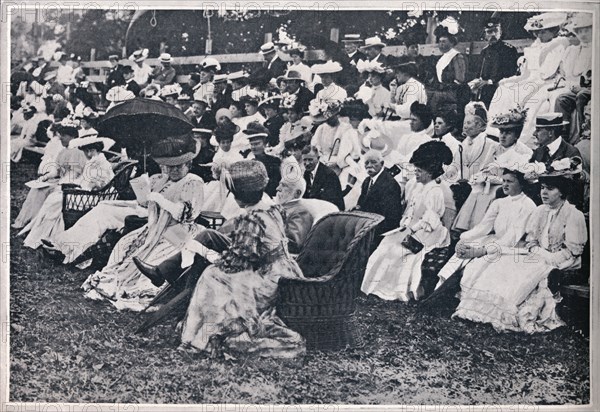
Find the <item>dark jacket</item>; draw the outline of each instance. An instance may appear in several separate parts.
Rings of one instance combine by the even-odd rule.
[[[349,57],[349,60],[353,62],[354,62],[354,64],[358,63],[359,60],[367,61],[368,60],[367,56],[363,53],[361,51],[357,50],[355,54],[351,57]]]
[[[200,119],[193,117],[190,119],[192,124],[194,128],[203,128],[214,129],[216,126],[216,121],[214,116],[212,112],[210,111],[206,111],[202,116]]]
[[[368,190],[371,180],[370,176],[363,182],[362,187],[361,194],[358,200],[358,205],[360,210],[381,215],[385,218],[378,226],[375,233],[378,235],[398,227],[403,211],[401,206],[402,198],[401,187],[388,171],[384,169],[373,185],[372,189]]]
[[[315,96],[310,90],[303,86],[300,86],[296,93],[294,93],[298,95],[296,104],[301,107],[304,112],[308,111],[308,108],[311,100],[313,100]]]
[[[581,156],[579,150],[570,144],[566,142],[564,137],[558,149],[554,154],[550,156],[545,150],[545,146],[536,148],[533,153],[530,161],[533,162],[551,163],[553,161],[562,159],[566,157]]]
[[[225,91],[215,95],[212,104],[211,109],[213,113],[222,108],[229,108],[233,100],[232,97],[232,90],[229,86],[224,90]]]
[[[519,57],[517,49],[510,44],[501,40],[496,43],[485,47],[481,53],[482,63],[479,75],[483,80],[491,80],[496,84],[501,80],[516,75],[517,71],[517,61]]]
[[[116,86],[123,85],[126,83],[122,72],[123,66],[119,64],[115,67],[113,67],[109,70],[108,75],[106,80],[106,84],[109,89]]]
[[[307,185],[304,198],[311,198],[324,200],[334,204],[341,210],[345,210],[345,206],[340,182],[336,173],[330,168],[319,161],[314,180],[310,183],[310,172],[305,171],[304,176]]]
[[[135,80],[132,80],[126,83],[126,89],[132,92],[136,97],[139,96],[140,90],[141,92],[141,88],[139,85]]]
[[[269,136],[267,142],[270,146],[274,147],[279,143],[280,139],[280,130],[283,125],[285,121],[281,115],[282,114],[278,114],[273,117],[266,120],[263,125],[269,130]]]
[[[269,181],[264,191],[270,196],[274,198],[277,192],[277,188],[281,180],[281,160],[277,157],[265,154],[255,156],[255,159],[261,162],[265,165],[269,179]]]
[[[287,63],[282,60],[280,59],[282,58],[277,57],[272,63],[270,62],[265,61],[263,66],[270,69],[274,78],[276,78],[285,74],[287,70]],[[270,63],[270,68],[269,66]]]

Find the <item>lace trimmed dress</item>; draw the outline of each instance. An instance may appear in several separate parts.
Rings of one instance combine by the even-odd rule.
[[[247,213],[236,218],[230,237],[232,241],[230,248],[224,252],[219,260],[204,271],[197,284],[183,323],[182,346],[208,352],[228,348],[236,351],[269,357],[290,358],[305,352],[304,339],[297,333],[288,329],[276,315],[274,305],[277,293],[279,277],[296,278],[303,276],[299,267],[289,254],[281,209],[269,201],[263,200],[256,205],[245,209]]]
[[[444,193],[439,183],[434,180],[424,185],[420,184],[414,185],[411,193],[407,193],[409,202],[400,225],[414,230],[413,237],[424,245],[423,249],[419,253],[414,254],[402,246],[402,242],[409,232],[408,230],[391,233],[385,237],[373,254],[369,258],[361,289],[366,294],[374,294],[385,300],[395,300],[408,301],[412,299],[418,300],[425,293],[420,286],[422,273],[421,266],[426,253],[435,248],[447,247],[450,243],[450,238],[448,230],[442,223],[442,217],[445,211],[445,202]]]
[[[477,322],[489,323],[498,331],[511,331],[531,333],[548,331],[564,325],[556,313],[556,300],[548,286],[548,275],[554,269],[576,269],[581,267],[581,257],[587,238],[585,219],[583,214],[566,200],[562,205],[553,209],[545,205],[538,206],[530,216],[526,229],[528,241],[538,241],[541,250],[529,255],[504,254],[490,263],[480,273],[477,265],[470,265],[466,267],[461,283],[461,301],[453,316]]]
[[[525,233],[526,225],[531,214],[536,208],[535,204],[526,194],[520,194],[494,200],[486,212],[483,218],[475,227],[461,234],[460,240],[476,247],[480,247],[488,245],[493,245],[512,248],[516,246]],[[447,279],[458,270],[466,266],[473,266],[474,270],[468,270],[466,282],[470,283],[468,276],[479,276],[491,261],[488,256],[472,259],[462,259],[455,254],[440,271],[438,276],[442,282]]]
[[[151,191],[162,194],[167,200],[176,203],[179,210],[175,217],[152,201],[148,205],[148,223],[140,228],[129,233],[120,239],[111,253],[107,266],[88,277],[82,286],[86,297],[96,300],[107,299],[118,309],[142,310],[159,291],[148,278],[142,275],[137,269],[131,258],[135,256],[148,263],[154,265],[159,263],[181,251],[181,245],[173,245],[165,235],[167,231],[175,232],[192,237],[196,234],[198,228],[194,221],[199,214],[203,203],[203,180],[194,174],[188,174],[177,182],[170,181],[167,175],[159,174],[151,177]]]

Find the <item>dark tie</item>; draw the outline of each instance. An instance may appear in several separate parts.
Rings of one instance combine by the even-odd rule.
[[[542,157],[541,161],[542,163],[546,163],[549,161],[550,161],[551,156],[550,155],[550,150],[546,145],[542,150]]]
[[[367,187],[367,191],[366,195],[368,196],[369,195],[371,191],[373,186],[373,182],[372,178],[369,178],[368,186]]]
[[[312,174],[313,173],[309,172],[306,175],[307,185],[306,192],[309,193],[310,193],[312,186]]]

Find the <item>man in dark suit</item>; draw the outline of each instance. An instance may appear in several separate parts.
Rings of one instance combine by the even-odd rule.
[[[280,78],[285,83],[285,91],[291,95],[297,95],[296,105],[302,108],[303,113],[304,112],[308,111],[310,101],[314,99],[314,94],[303,85],[304,81],[301,77],[300,73],[296,71],[290,71]]]
[[[345,52],[350,60],[351,64],[355,66],[358,61],[360,60],[367,61],[367,56],[358,49],[359,45],[362,44],[362,40],[359,34],[345,34],[343,39],[341,40],[344,45]]]
[[[264,192],[273,198],[277,192],[277,188],[281,180],[281,160],[277,157],[265,154],[266,142],[269,136],[268,129],[258,122],[251,122],[242,133],[246,134],[251,146],[251,152],[254,158],[264,164],[269,180]]]
[[[141,88],[139,85],[134,79],[134,72],[132,67],[130,66],[124,66],[122,70],[123,75],[126,83],[126,89],[132,92],[136,97],[139,96],[140,90],[141,92]]]
[[[554,161],[577,156],[581,157],[579,150],[564,140],[561,136],[564,126],[567,122],[563,121],[562,113],[548,113],[536,116],[536,128],[534,134],[534,141],[538,146],[533,153],[530,162],[541,162],[548,166]],[[536,183],[525,186],[524,191],[537,205],[542,203],[540,195],[540,183]],[[582,193],[583,188],[579,188],[571,195],[576,197]],[[573,204],[578,205],[580,200],[570,198]]]
[[[222,108],[229,108],[232,102],[232,90],[231,86],[227,82],[227,74],[219,74],[214,76],[213,81],[214,88],[212,100],[211,111],[215,113]]]
[[[277,53],[277,49],[273,42],[269,42],[262,45],[259,52],[263,56],[264,60],[263,67],[270,70],[273,74],[273,77],[277,78],[285,73],[287,69],[287,64],[281,59]]]
[[[196,128],[201,128],[214,129],[216,126],[216,121],[213,113],[207,110],[208,108],[208,101],[200,99],[195,99],[191,106],[192,115],[190,119],[192,124]]]
[[[540,162],[548,164],[566,157],[581,156],[579,150],[564,140],[561,136],[564,125],[568,123],[563,120],[562,112],[541,114],[536,117],[536,128],[534,134],[534,141],[538,147],[534,151],[531,158],[531,162]]]
[[[374,241],[376,247],[382,238],[379,235],[398,227],[403,211],[401,206],[402,198],[402,194],[401,187],[384,166],[384,162],[383,157],[380,151],[370,150],[364,155],[365,168],[369,176],[362,184],[361,194],[358,200],[356,209],[381,215],[385,218],[377,227],[375,233],[377,237]]]
[[[305,167],[304,178],[306,182],[306,191],[303,198],[311,198],[324,200],[332,203],[337,206],[340,210],[344,210],[345,208],[341,186],[338,176],[332,169],[319,161],[319,156],[318,149],[313,146],[306,146],[302,152],[302,159]]]
[[[119,59],[118,55],[114,54],[109,56],[109,61],[111,65],[107,76],[106,83],[107,91],[113,87],[125,84],[125,79],[123,75],[123,66],[118,63]]]
[[[500,20],[496,18],[489,18],[485,24],[485,37],[488,43],[481,53],[482,62],[478,78],[471,81],[469,85],[478,100],[481,100],[489,108],[490,103],[497,88],[500,80],[516,75],[517,71],[517,61],[519,57],[518,51],[515,47],[501,39],[502,33],[502,29]]]

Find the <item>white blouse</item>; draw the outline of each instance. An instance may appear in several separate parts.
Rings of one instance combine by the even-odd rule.
[[[460,239],[466,241],[474,241],[485,237],[493,232],[496,238],[495,242],[502,246],[515,247],[524,234],[529,217],[536,208],[535,203],[525,194],[522,193],[516,196],[510,196],[494,200],[490,205],[481,222],[471,229],[461,234]]]

